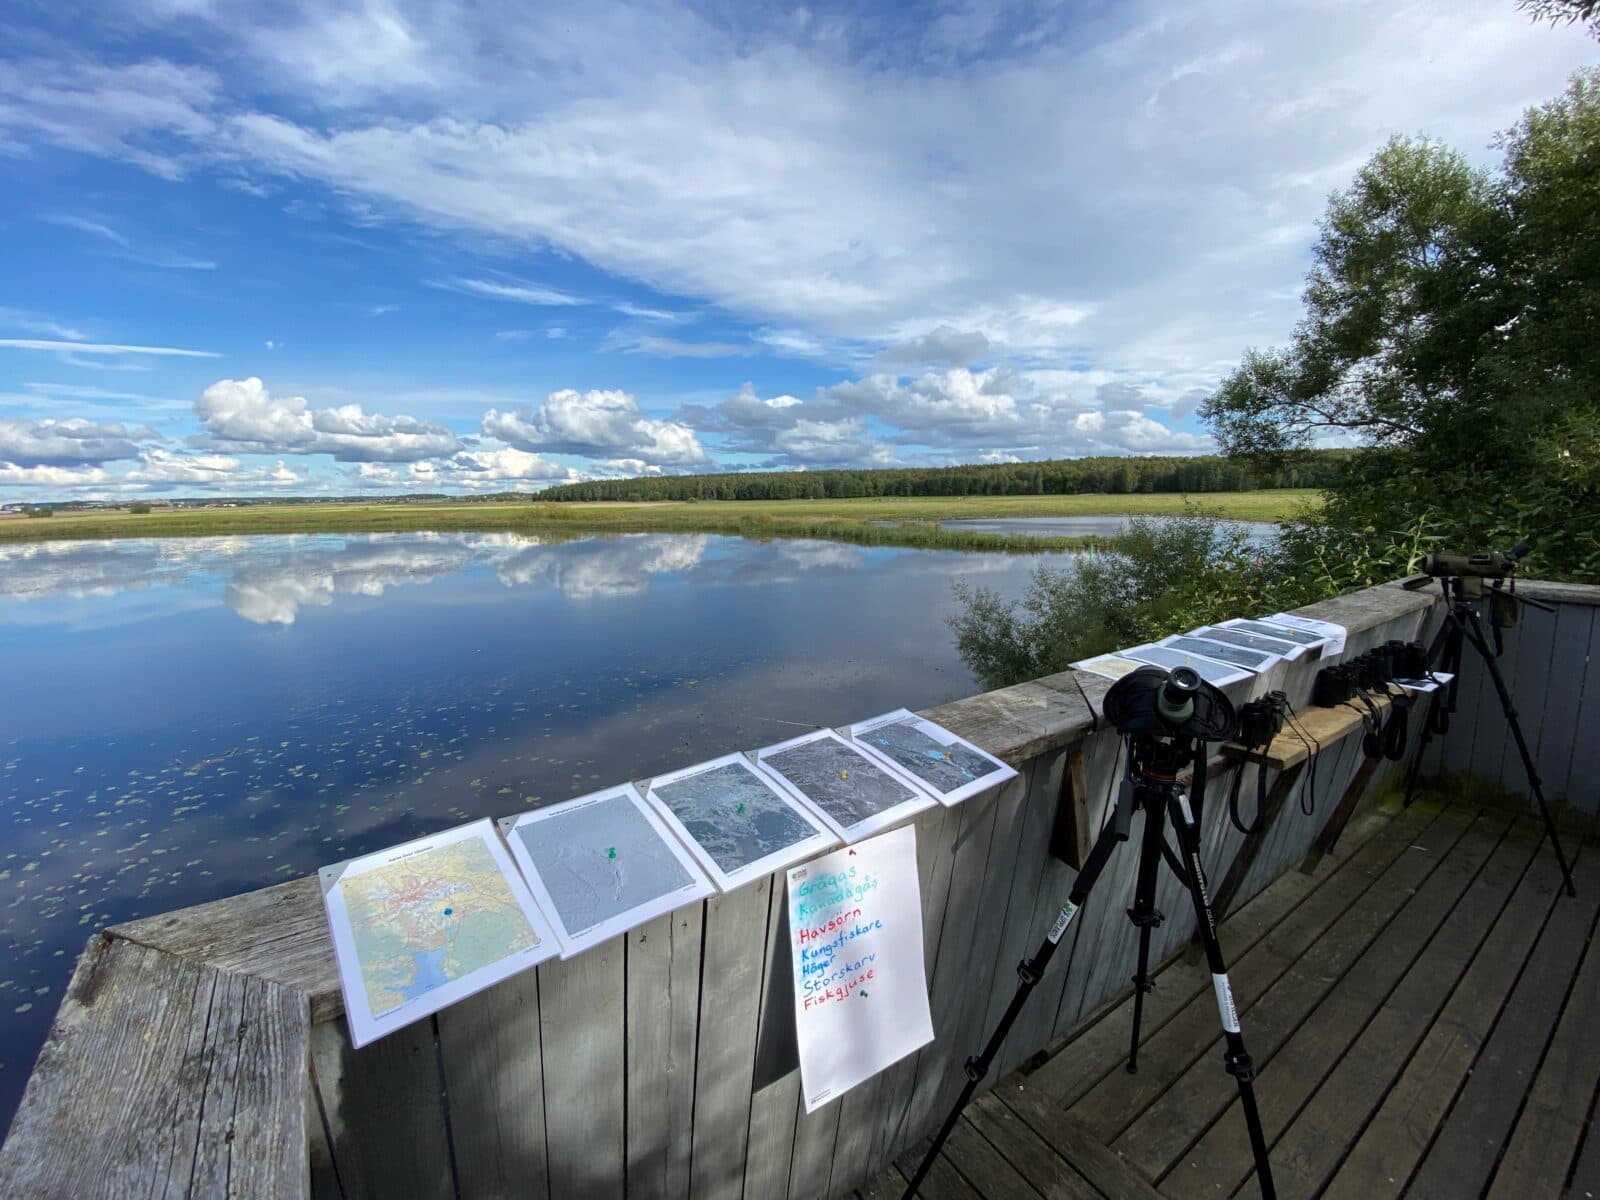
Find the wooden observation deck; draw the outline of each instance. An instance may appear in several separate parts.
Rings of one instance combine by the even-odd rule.
[[[934,1041],[814,1113],[804,1112],[792,1046],[792,998],[782,970],[788,935],[781,875],[676,910],[569,960],[551,960],[357,1051],[351,1044],[315,877],[95,932],[82,954],[0,1154],[0,1196],[485,1197],[789,1200],[897,1194],[1016,986],[1015,966],[1051,926],[1119,778],[1121,741],[1102,719],[1108,680],[1071,671],[947,704],[926,714],[1018,767],[1018,776],[988,793],[914,817]],[[1592,1129],[1600,1082],[1600,845],[1581,841],[1600,811],[1600,587],[1523,584],[1554,609],[1527,612],[1500,660],[1548,794],[1571,823],[1578,897],[1560,896],[1554,857],[1521,803],[1522,764],[1479,663],[1463,668],[1460,713],[1422,761],[1437,796],[1405,810],[1373,801],[1399,763],[1364,758],[1355,717],[1308,713],[1316,660],[1284,661],[1232,689],[1235,701],[1281,687],[1319,730],[1315,755],[1293,741],[1274,747],[1264,832],[1247,840],[1210,803],[1202,845],[1282,1197],[1590,1197],[1600,1190],[1600,1140]],[[1232,1080],[1222,1069],[1210,979],[1189,946],[1195,920],[1174,880],[1158,885],[1157,988],[1147,999],[1140,1074],[1123,1071],[1136,937],[1127,918],[1136,854],[1115,855],[1002,1050],[988,1091],[971,1107],[923,1190],[924,1197],[1250,1197],[1256,1189]],[[1383,584],[1300,610],[1348,630],[1347,654],[1439,628],[1439,592]],[[1237,757],[1214,760],[1213,796],[1260,768]],[[1487,783],[1498,803],[1469,801]]]
[[[1245,1034],[1259,1069],[1256,1084],[1279,1196],[1377,1200],[1387,1197],[1589,1197],[1600,1195],[1600,1144],[1592,1121],[1600,1080],[1600,949],[1593,940],[1600,908],[1600,845],[1585,844],[1576,856],[1577,899],[1562,896],[1560,873],[1537,820],[1500,811],[1424,800],[1405,812],[1393,804],[1364,813],[1313,872],[1286,874],[1240,909],[1221,929]],[[1214,1003],[1203,960],[1188,954],[1168,964],[1147,1002],[1139,1074],[1125,1072],[1130,1001],[1114,1005],[1039,1067],[1007,1078],[974,1105],[920,1192],[928,1200],[986,1197],[1222,1198],[1259,1196],[1234,1083],[1223,1071]],[[861,1195],[898,1196],[920,1156],[918,1146]]]

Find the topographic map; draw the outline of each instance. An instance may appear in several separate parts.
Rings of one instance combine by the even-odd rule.
[[[764,756],[762,761],[792,783],[804,796],[843,827],[848,828],[909,800],[919,800],[918,794],[876,766],[861,754],[847,745],[829,738],[821,738]]]
[[[568,935],[576,935],[610,919],[696,883],[662,836],[626,795],[619,794],[516,829]]]
[[[998,770],[993,762],[958,742],[947,746],[909,722],[897,722],[857,735],[857,740],[866,743],[942,793],[949,793]]]
[[[687,831],[723,872],[730,874],[751,863],[818,836],[818,830],[806,822],[785,799],[775,794],[761,779],[734,762],[652,788],[652,793],[670,809]]]
[[[540,943],[503,874],[483,841],[473,839],[443,845],[343,880],[341,886],[350,920],[362,978],[372,1015],[378,1017],[423,994]]]

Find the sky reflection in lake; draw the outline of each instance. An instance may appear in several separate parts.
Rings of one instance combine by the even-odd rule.
[[[638,535],[548,543],[508,534],[392,534],[65,542],[0,546],[0,658],[9,684],[0,694],[0,1128],[7,1122],[79,949],[103,925],[268,884],[462,820],[503,814],[902,706],[916,708],[976,691],[945,624],[957,576],[1015,594],[1041,559],[692,535]]]

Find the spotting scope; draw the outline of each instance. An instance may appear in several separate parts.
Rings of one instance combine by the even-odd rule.
[[[1436,578],[1503,578],[1515,571],[1518,561],[1532,549],[1528,542],[1520,542],[1506,552],[1484,551],[1467,554],[1431,553],[1423,559],[1421,566],[1423,573]]]

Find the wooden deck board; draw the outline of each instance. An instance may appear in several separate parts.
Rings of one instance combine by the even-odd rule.
[[[1409,1195],[1420,1197],[1451,1197],[1478,1193],[1492,1171],[1540,1062],[1600,905],[1600,877],[1591,864],[1578,882],[1578,897],[1557,904],[1471,1073],[1410,1186]]]
[[[1552,852],[1532,820],[1453,806],[1439,814],[1374,810],[1357,815],[1339,861],[1278,881],[1222,928],[1253,938],[1235,974],[1246,1039],[1261,1071],[1256,1084],[1280,1196],[1381,1200],[1386,1197],[1559,1196],[1592,1200],[1600,1193],[1600,1140],[1592,1119],[1600,1088],[1600,851],[1588,846],[1577,857],[1578,900],[1564,898]],[[923,1195],[1100,1196],[1145,1200],[1259,1195],[1233,1082],[1222,1070],[1209,991],[1191,959],[1180,955],[1158,977],[1177,994],[1154,1012],[1160,1026],[1141,1052],[1141,1079],[1130,1092],[1120,1065],[1127,1037],[1126,1004],[1113,1006],[1038,1071],[1004,1080],[971,1108]],[[894,1196],[917,1162],[908,1154],[864,1196]],[[1254,972],[1261,987],[1251,994],[1237,984]]]
[[[1424,813],[1415,810],[1398,818],[1398,834],[1365,848],[1337,875],[1298,905],[1242,955],[1235,955],[1230,938],[1223,941],[1224,952],[1230,954],[1230,975],[1237,996],[1245,1006],[1265,993],[1356,903],[1372,922],[1382,921],[1391,912],[1393,900],[1411,886],[1424,863],[1407,861],[1403,855],[1410,836],[1421,836],[1429,823]],[[1172,1079],[1191,1067],[1217,1036],[1218,1024],[1210,978],[1201,963],[1202,987],[1193,991],[1185,1008],[1159,1029],[1142,1035],[1140,1073],[1131,1076],[1118,1066],[1075,1103],[1073,1111],[1094,1134],[1111,1143],[1166,1091]],[[1126,1055],[1128,1027],[1126,1018],[1121,1023],[1121,1054]],[[1165,983],[1161,980],[1154,995],[1160,995]]]
[[[968,1121],[1005,1159],[1013,1165],[1045,1200],[1100,1200],[1101,1193],[1012,1111],[990,1093],[975,1100],[967,1114]]]
[[[1013,1080],[996,1089],[995,1096],[1028,1124],[1109,1200],[1159,1200],[1159,1192],[1111,1149],[1094,1139],[1066,1112],[1052,1105],[1044,1094],[1033,1090],[1023,1081]]]
[[[1374,835],[1390,826],[1394,813],[1374,810],[1358,821],[1344,847],[1345,858],[1328,860],[1315,876],[1292,872],[1242,906],[1222,923],[1220,935],[1226,953],[1241,957],[1339,869],[1357,869],[1387,851],[1387,839],[1373,844]],[[1057,1053],[1029,1076],[1030,1085],[1069,1106],[1113,1071],[1121,1071],[1127,1052],[1127,1031],[1132,1009],[1131,993],[1102,1014],[1095,1023],[1070,1041],[1071,1053]],[[1158,988],[1147,995],[1144,1010],[1146,1040],[1203,993],[1209,995],[1210,977],[1200,956],[1191,952],[1166,967],[1160,974]],[[1424,810],[1420,804],[1412,810],[1419,821]],[[1372,843],[1367,856],[1358,857],[1358,853]]]
[[[307,1184],[301,1164],[307,1137],[302,1063],[307,1052],[309,1017],[304,1001],[287,988],[194,963],[125,940],[102,935],[92,939],[78,964],[0,1156],[0,1195],[20,1197],[223,1194],[304,1195]],[[96,1079],[116,1078],[120,1086],[91,1091],[76,1086],[81,1077],[68,1068],[76,1055],[93,1064]],[[181,1055],[165,1052],[170,1045],[182,1046]]]
[[[1535,847],[1531,835],[1505,838],[1451,912],[1446,913],[1428,944],[1353,1043],[1340,1054],[1313,1097],[1282,1136],[1272,1155],[1275,1182],[1285,1195],[1310,1195],[1321,1189],[1346,1152],[1355,1132],[1362,1129],[1433,1023],[1523,877]],[[1292,1052],[1277,1059],[1279,1071],[1291,1064],[1301,1069]]]
[[[1405,908],[1406,897],[1425,887],[1428,879],[1449,860],[1449,852],[1466,830],[1468,816],[1447,810],[1415,843],[1416,848],[1400,856],[1391,870],[1347,911],[1346,917],[1316,939],[1315,954],[1304,954],[1262,995],[1236,983],[1244,1037],[1258,1069],[1269,1068],[1273,1054],[1297,1029],[1305,1016]],[[1166,1088],[1138,1122],[1114,1143],[1134,1165],[1153,1178],[1164,1177],[1237,1097],[1236,1085],[1221,1067],[1221,1041],[1212,1012],[1210,1040],[1199,1044],[1192,1065]],[[1185,1175],[1194,1170],[1185,1163]]]
[[[993,1146],[973,1125],[969,1119],[964,1116],[950,1135],[943,1154],[979,1194],[994,1200],[1040,1200],[1040,1195],[1010,1160]]]
[[[1389,1089],[1380,1107],[1325,1190],[1327,1200],[1370,1200],[1404,1185],[1430,1144],[1461,1083],[1467,1076],[1557,899],[1562,879],[1552,855],[1538,856],[1420,1045],[1403,1064],[1403,1072]]]
[[[1504,818],[1486,817],[1476,820],[1357,959],[1329,987],[1326,981],[1338,968],[1325,966],[1323,941],[1303,960],[1309,967],[1303,996],[1315,989],[1311,976],[1322,970],[1323,997],[1302,1012],[1300,1024],[1287,1039],[1258,1059],[1257,1093],[1262,1110],[1262,1122],[1270,1144],[1313,1093],[1425,948],[1496,850],[1510,822]],[[1208,1181],[1207,1194],[1231,1195],[1255,1169],[1242,1121],[1231,1104],[1192,1150],[1182,1156],[1162,1186],[1169,1195],[1202,1194],[1178,1185],[1178,1179]],[[1246,1024],[1247,1041],[1256,1052]]]
[[[1522,1194],[1558,1195],[1565,1184],[1569,1167],[1583,1137],[1596,1080],[1600,1075],[1600,953],[1592,936],[1552,1040],[1496,1173],[1488,1200],[1512,1200]]]

